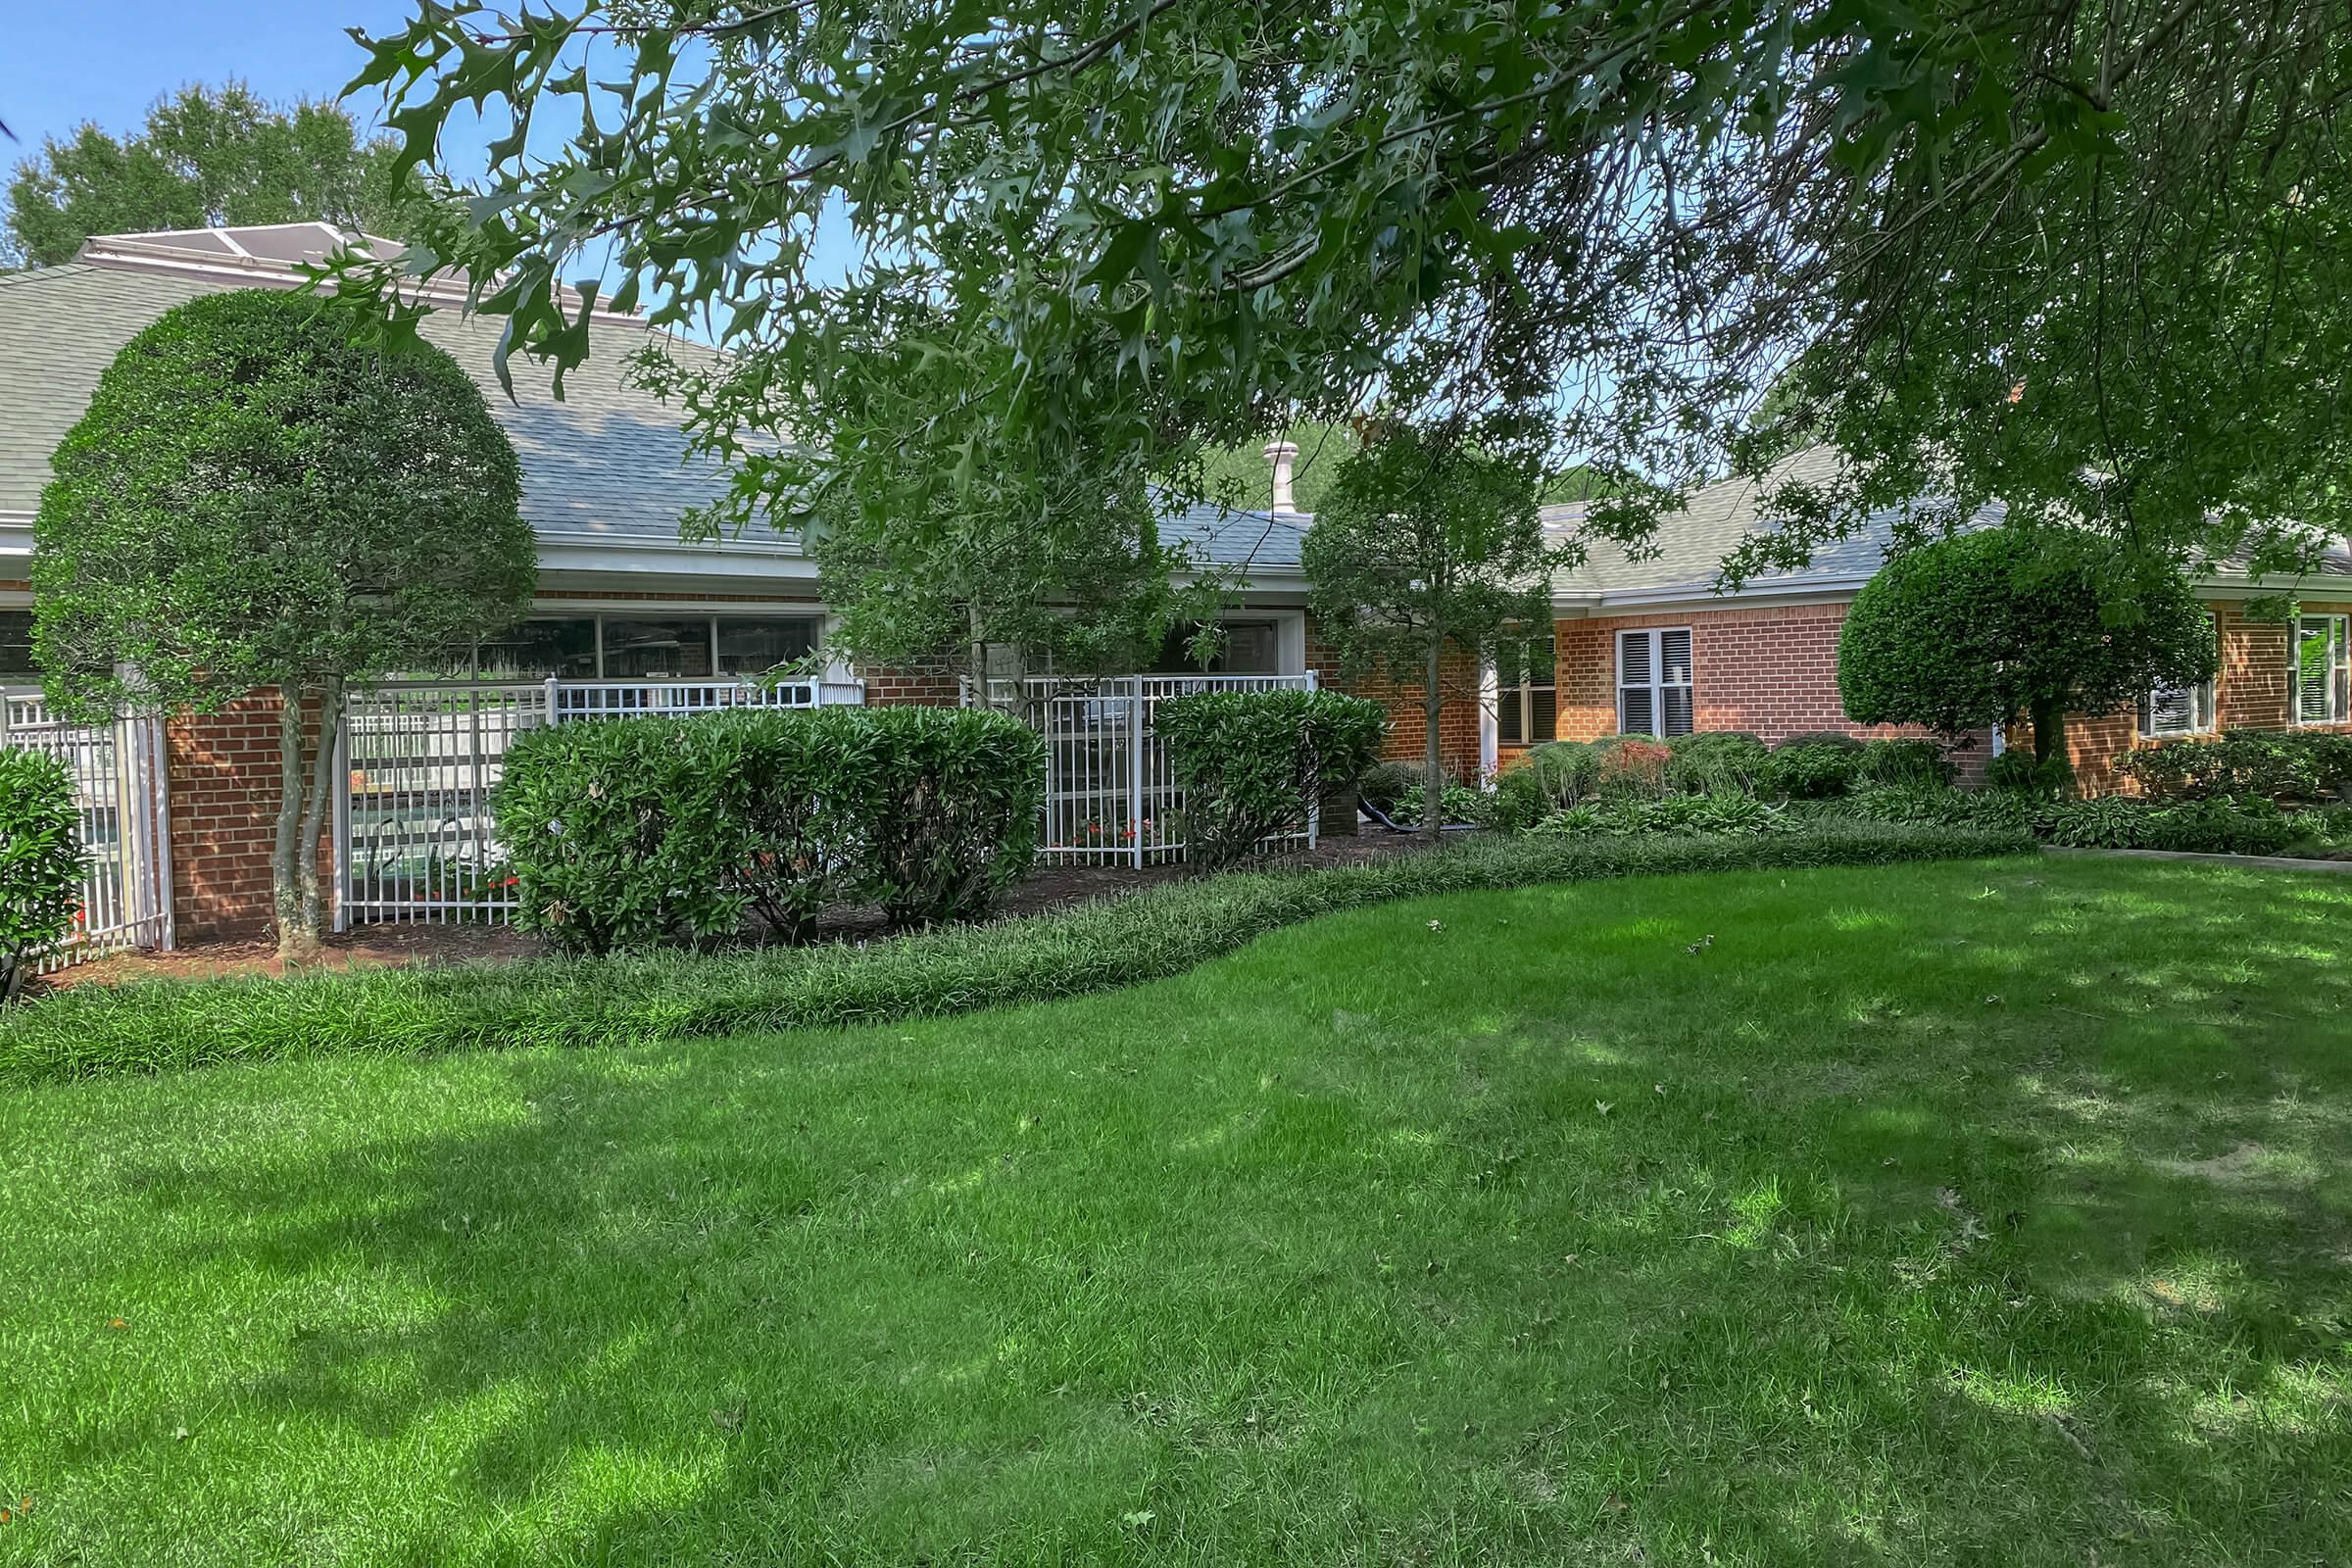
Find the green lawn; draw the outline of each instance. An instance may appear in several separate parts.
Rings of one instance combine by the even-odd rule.
[[[31,1511],[0,1527],[0,1560],[88,1564],[600,1562],[2337,1563],[2352,1535],[2352,877],[2056,858],[1639,880],[1382,906],[1288,930],[1184,978],[1078,1002],[907,1025],[623,1051],[328,1059],[19,1090],[0,1097],[0,1489]]]

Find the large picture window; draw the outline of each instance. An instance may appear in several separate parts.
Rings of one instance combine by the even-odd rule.
[[[1621,734],[1643,734],[1664,737],[1692,733],[1694,678],[1690,630],[1687,629],[1621,631],[1618,637],[1618,727]]]
[[[1517,746],[1552,741],[1556,738],[1555,644],[1552,638],[1505,641],[1497,645],[1495,656],[1497,699],[1496,737],[1500,745]]]
[[[558,679],[703,679],[760,675],[807,657],[820,646],[822,619],[816,615],[685,614],[656,612],[533,618],[479,644],[474,667],[480,679],[511,682]],[[451,669],[437,673],[462,677],[467,672],[462,655]]]
[[[1227,619],[1217,622],[1224,635],[1223,645],[1204,671],[1198,662],[1190,657],[1188,644],[1199,623],[1185,623],[1168,629],[1152,673],[1179,674],[1281,674],[1279,622],[1271,620]]]
[[[2352,722],[2352,624],[2344,615],[2306,615],[2298,618],[2292,652],[2292,707],[2296,722],[2317,724]]]

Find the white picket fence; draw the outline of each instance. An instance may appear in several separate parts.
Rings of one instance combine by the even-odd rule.
[[[169,948],[173,944],[164,724],[151,716],[92,725],[67,723],[51,713],[37,692],[9,692],[0,697],[0,745],[47,753],[63,760],[74,781],[84,860],[80,906],[68,938],[41,957],[38,967],[44,974],[104,954],[135,948]]]
[[[546,724],[590,719],[680,716],[731,708],[800,709],[863,704],[863,683],[831,681],[646,680],[550,681],[531,683],[392,682],[352,694],[338,739],[340,790],[335,818],[335,929],[383,922],[512,921],[516,903],[514,886],[495,831],[490,799],[514,737]]]
[[[1184,856],[1183,793],[1173,780],[1168,750],[1154,723],[1158,704],[1173,698],[1210,691],[1315,690],[1313,671],[1296,675],[1131,675],[991,680],[988,705],[1020,717],[1045,738],[1046,767],[1042,856],[1053,862],[1142,865],[1177,860]],[[1267,849],[1315,846],[1318,826],[1312,812],[1301,830],[1267,840]],[[963,695],[968,705],[975,695],[967,684]]]

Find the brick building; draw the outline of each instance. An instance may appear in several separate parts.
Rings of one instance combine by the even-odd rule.
[[[724,681],[825,649],[830,624],[812,562],[781,535],[689,544],[678,537],[681,513],[716,494],[723,475],[685,457],[675,413],[629,382],[621,367],[653,330],[639,318],[595,314],[593,352],[556,402],[536,367],[518,362],[513,402],[490,371],[496,327],[463,316],[453,295],[423,321],[423,333],[475,374],[522,459],[524,515],[539,539],[539,586],[528,620],[480,646],[466,674],[483,681]],[[1498,650],[1488,662],[1448,659],[1443,747],[1448,766],[1465,778],[1492,771],[1531,743],[1618,733],[1740,729],[1773,741],[1803,730],[1850,730],[1836,694],[1836,641],[1846,607],[1883,557],[1884,526],[1826,551],[1804,571],[1760,578],[1731,596],[1713,592],[1715,564],[1744,534],[1761,527],[1754,487],[1734,482],[1698,492],[1641,560],[1607,546],[1556,586],[1553,626]],[[344,238],[320,224],[99,237],[71,265],[0,277],[0,382],[13,390],[0,421],[0,682],[20,689],[34,680],[28,658],[30,527],[54,450],[122,345],[168,310],[210,290],[296,284],[295,265],[321,257]],[[260,691],[222,714],[174,720],[166,731],[172,912],[181,938],[254,930],[269,920],[268,868],[276,801],[276,699]],[[2303,586],[2305,618],[2292,629],[2244,617],[2253,583],[2209,581],[2225,657],[2222,676],[2209,691],[2154,694],[2139,711],[2077,724],[2077,766],[2095,785],[2122,752],[2154,736],[2232,726],[2345,722],[2345,617],[2352,610],[2352,560],[2320,591]],[[1162,532],[1201,562],[1242,570],[1219,672],[1344,679],[1308,617],[1298,551],[1310,519],[1290,508],[1287,452],[1276,449],[1276,486],[1263,513],[1198,509],[1167,518]],[[874,703],[956,703],[960,686],[944,662],[911,669],[832,669]],[[1414,760],[1423,750],[1420,685],[1356,682],[1393,709],[1390,755]],[[1574,509],[1555,509],[1545,520],[1565,537],[1579,526]],[[666,342],[682,358],[710,353],[694,343]],[[1173,645],[1159,664],[1183,667]]]

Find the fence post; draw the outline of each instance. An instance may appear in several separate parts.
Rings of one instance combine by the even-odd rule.
[[[1140,869],[1146,862],[1143,810],[1146,785],[1145,731],[1144,708],[1145,698],[1145,676],[1129,676],[1130,739],[1130,763],[1129,815],[1133,864]]]
[[[351,927],[348,898],[351,870],[351,756],[350,737],[352,702],[347,693],[339,717],[334,742],[335,751],[331,927],[335,933],[347,933]]]
[[[558,677],[552,675],[546,678],[544,685],[544,695],[547,716],[547,722],[552,725],[560,720],[558,699],[560,684]]]

